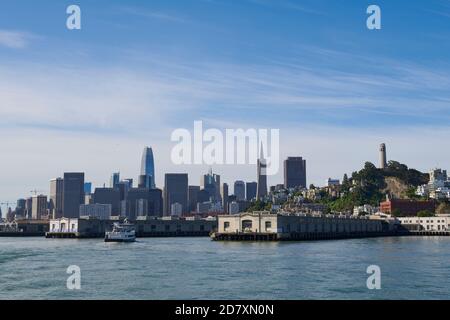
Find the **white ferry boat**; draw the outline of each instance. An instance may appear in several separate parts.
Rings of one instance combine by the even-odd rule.
[[[133,242],[136,240],[135,229],[133,224],[129,223],[125,220],[123,224],[118,222],[114,223],[112,231],[110,231],[105,233],[105,242]]]

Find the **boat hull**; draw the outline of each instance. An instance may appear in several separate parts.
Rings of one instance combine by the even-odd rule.
[[[134,242],[137,240],[134,238],[127,239],[111,238],[105,238],[104,242],[122,242],[122,243],[126,242],[130,243],[128,242]]]

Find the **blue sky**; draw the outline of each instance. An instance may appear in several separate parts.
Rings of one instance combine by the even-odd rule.
[[[16,1],[2,2],[0,15],[0,132],[4,138],[0,142],[2,152],[8,150],[9,156],[2,168],[3,182],[0,191],[10,200],[37,186],[46,191],[49,179],[65,170],[90,170],[90,180],[100,184],[108,180],[108,173],[118,169],[131,176],[137,175],[141,150],[145,144],[154,146],[159,179],[165,170],[193,171],[193,184],[204,168],[174,168],[169,164],[170,131],[180,127],[192,128],[193,120],[203,120],[211,127],[280,128],[284,144],[283,154],[294,153],[304,155],[311,163],[308,181],[320,184],[329,176],[341,177],[343,173],[358,169],[364,160],[375,161],[378,142],[386,142],[398,160],[426,170],[435,165],[449,167],[450,75],[450,1],[336,1],[251,0],[77,1]],[[66,29],[66,7],[71,4],[80,5],[82,13],[82,30],[70,31]],[[366,8],[371,4],[380,5],[382,15],[382,29],[374,31],[366,29]],[[323,166],[328,153],[324,149],[355,155],[341,164]],[[247,172],[248,168],[219,168],[230,181]],[[36,171],[24,159],[23,148],[35,151],[28,159],[41,169]],[[18,179],[15,172],[24,166],[31,169],[23,174],[29,180]],[[88,145],[92,149],[88,156],[85,152]],[[253,173],[243,179],[254,180]],[[97,160],[89,158],[98,151]],[[429,151],[426,157],[419,150]]]

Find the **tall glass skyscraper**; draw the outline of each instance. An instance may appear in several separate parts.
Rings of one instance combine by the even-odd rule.
[[[150,189],[154,189],[156,188],[155,183],[155,178],[154,159],[152,149],[151,147],[146,147],[143,152],[141,164],[141,176],[145,176],[146,177],[145,182],[145,187],[149,188]]]

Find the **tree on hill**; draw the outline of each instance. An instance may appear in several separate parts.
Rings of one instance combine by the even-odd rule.
[[[387,167],[383,172],[385,176],[396,177],[398,178],[408,185],[416,187],[423,184],[427,183],[429,179],[429,175],[421,172],[415,169],[411,169],[407,167],[407,165],[401,163],[396,161],[390,160]]]
[[[436,213],[439,214],[450,214],[450,203],[448,202],[442,202],[444,203],[440,203],[436,209]]]
[[[263,211],[266,210],[270,211],[272,207],[272,203],[270,202],[266,202],[259,200],[254,201],[252,204],[247,210],[247,212],[259,211]]]
[[[433,217],[434,215],[434,213],[428,210],[422,210],[417,213],[418,218],[419,217]]]

